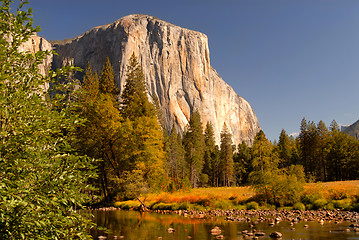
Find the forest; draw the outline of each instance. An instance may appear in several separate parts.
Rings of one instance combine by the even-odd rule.
[[[140,66],[134,53],[129,61],[125,87],[121,95],[115,85],[113,69],[108,58],[99,76],[88,66],[85,72],[81,90],[76,93],[76,108],[73,110],[87,121],[76,132],[76,142],[74,146],[81,153],[97,159],[98,178],[92,180],[98,190],[92,194],[99,195],[104,202],[133,199],[141,194],[156,191],[173,191],[201,187],[220,187],[254,185],[261,185],[268,179],[282,177],[283,181],[304,182],[356,180],[359,172],[359,141],[340,131],[337,123],[333,121],[329,128],[321,120],[318,125],[303,118],[300,124],[300,135],[296,138],[289,136],[283,129],[277,142],[271,143],[262,131],[258,132],[251,147],[244,142],[237,146],[233,145],[230,131],[225,122],[220,137],[220,146],[216,145],[211,122],[203,123],[197,110],[193,112],[184,133],[177,132],[174,125],[169,133],[162,126],[162,114],[156,98],[148,99],[145,80]]]

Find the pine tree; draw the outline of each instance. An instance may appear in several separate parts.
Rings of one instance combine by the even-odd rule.
[[[215,142],[213,126],[210,122],[207,122],[204,137],[205,135],[205,146],[204,161],[203,174],[205,174],[208,176],[209,182],[213,187],[215,182],[215,175],[216,161],[215,146]]]
[[[147,94],[146,85],[142,68],[139,64],[135,55],[132,54],[127,67],[126,80],[126,84],[121,96],[121,100],[120,113],[124,120],[121,129],[118,140],[121,144],[117,145],[120,152],[121,165],[130,177],[132,171],[142,174],[144,180],[148,182],[149,186],[153,188],[159,187],[164,175],[164,160],[165,158],[163,134],[153,104],[149,102]]]
[[[291,143],[289,138],[285,130],[283,128],[280,134],[278,145],[279,151],[279,158],[281,159],[280,164],[280,166],[281,168],[290,166],[291,164]]]
[[[263,131],[262,130],[257,133],[252,148],[253,160],[252,164],[254,172],[255,171],[259,171],[263,173],[265,170],[276,169],[278,166],[278,160],[279,160],[275,153],[272,150],[272,145],[268,139],[266,137]]]
[[[83,88],[87,93],[89,99],[97,98],[97,97],[99,93],[99,79],[97,73],[98,72],[93,73],[92,70],[90,63],[88,62],[87,68],[86,68],[83,80],[83,85],[82,83]]]
[[[233,151],[232,144],[232,136],[225,122],[221,133],[221,139],[220,152],[222,167],[221,166],[222,171],[223,181],[223,186],[229,186],[233,183],[234,171]]]
[[[127,66],[126,83],[123,91],[121,97],[121,112],[124,118],[128,118],[132,120],[142,116],[155,116],[156,112],[154,106],[149,101],[147,95],[146,84],[142,69],[138,62],[137,58],[133,53],[129,60],[129,65]]]
[[[252,162],[251,149],[243,140],[242,143],[238,145],[237,149],[237,153],[235,153],[234,157],[235,167],[235,171],[236,179],[238,184],[244,184],[248,183],[249,174],[252,172]]]
[[[100,75],[99,85],[99,89],[101,93],[106,94],[116,95],[118,92],[117,85],[116,87],[114,73],[113,68],[111,64],[110,60],[107,56],[106,60],[105,65],[104,65]]]
[[[185,158],[187,162],[189,169],[189,179],[192,187],[198,187],[198,185],[204,162],[204,138],[202,124],[200,115],[198,111],[192,113],[189,123],[187,131],[185,133],[184,138]]]
[[[184,161],[184,152],[182,144],[182,140],[180,136],[176,131],[174,124],[171,131],[171,132],[167,139],[166,143],[167,149],[167,165],[168,165],[167,169],[169,169],[169,175],[172,180],[173,186],[172,185],[173,190],[175,190],[181,188],[183,184],[183,181],[186,175],[187,170],[186,169],[186,165]]]
[[[317,127],[318,139],[317,154],[317,158],[319,161],[316,168],[317,170],[317,175],[321,182],[322,181],[326,181],[327,175],[326,171],[327,169],[327,154],[329,150],[328,148],[329,132],[324,122],[322,120],[318,123]]]

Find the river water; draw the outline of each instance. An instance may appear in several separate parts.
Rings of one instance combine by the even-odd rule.
[[[220,235],[224,235],[222,239],[232,240],[249,239],[254,238],[246,238],[241,232],[245,230],[252,230],[247,222],[233,222],[225,221],[223,217],[216,218],[209,220],[191,218],[173,214],[145,213],[130,211],[117,210],[115,211],[95,211],[93,212],[97,225],[111,230],[111,234],[98,230],[91,233],[96,240],[100,236],[107,236],[107,239],[114,239],[115,235],[117,239],[132,240],[186,240],[190,239],[197,240],[213,240],[222,238],[211,234],[211,230],[217,225],[221,230]],[[275,231],[283,233],[283,240],[290,239],[309,239],[313,240],[344,239],[359,240],[359,232],[355,232],[349,226],[351,222],[342,222],[337,224],[325,222],[324,224],[317,222],[299,222],[291,226],[289,222],[282,221],[272,227],[266,222],[259,222],[254,228],[258,231],[264,232],[266,235],[257,239],[272,239],[268,236]],[[175,229],[175,232],[168,232],[169,228]]]

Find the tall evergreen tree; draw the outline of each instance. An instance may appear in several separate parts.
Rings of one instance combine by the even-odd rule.
[[[187,169],[186,170],[186,165],[184,159],[184,152],[182,144],[182,140],[180,136],[176,131],[174,124],[171,131],[171,132],[167,139],[166,143],[167,153],[167,169],[169,169],[168,173],[172,181],[173,187],[171,188],[176,189],[178,189],[182,187],[183,187],[183,181],[186,175]]]
[[[291,143],[289,137],[284,129],[282,129],[279,139],[278,146],[280,162],[280,167],[288,167],[290,164],[291,166]]]
[[[204,162],[204,138],[202,124],[200,115],[198,111],[194,111],[191,116],[188,127],[187,131],[185,133],[184,138],[185,158],[187,162],[189,169],[189,179],[192,187],[198,187],[198,185]]]
[[[237,150],[237,151],[234,156],[235,169],[235,173],[238,186],[239,185],[248,183],[249,174],[252,172],[252,162],[251,149],[243,140],[242,143],[238,145]]]
[[[328,141],[328,148],[329,150],[327,154],[327,180],[331,181],[354,180],[358,179],[359,173],[359,141],[356,139],[339,130],[338,124],[334,120],[330,127],[330,137]]]
[[[223,186],[231,186],[233,182],[234,174],[234,165],[233,156],[232,139],[232,135],[230,132],[225,122],[222,130],[221,133],[221,139],[220,152],[222,167],[221,166],[222,172],[223,180]]]
[[[159,187],[164,175],[164,161],[165,157],[164,146],[163,133],[156,114],[155,107],[149,101],[147,95],[146,85],[142,68],[139,64],[136,56],[132,54],[127,68],[126,83],[121,96],[121,104],[120,112],[124,120],[119,137],[119,142],[121,143],[118,147],[120,153],[121,164],[126,171],[128,177],[135,170],[143,175],[144,180],[148,182],[150,187]]]
[[[99,79],[96,71],[93,74],[92,69],[90,63],[88,62],[87,68],[86,68],[83,80],[83,85],[82,83],[83,88],[86,92],[86,96],[90,99],[97,98],[99,93]]]
[[[263,173],[265,170],[276,169],[278,166],[278,162],[279,160],[275,153],[272,150],[272,145],[268,139],[266,137],[263,131],[261,129],[257,134],[254,141],[252,148],[253,160],[252,164],[254,172],[255,171],[259,171]]]
[[[326,171],[327,169],[327,154],[329,150],[328,147],[329,136],[329,132],[324,122],[322,120],[318,123],[317,128],[318,139],[317,152],[317,168],[316,166],[317,172],[317,178],[321,181],[326,181],[327,175]]]
[[[215,171],[216,165],[215,142],[213,126],[210,122],[207,122],[204,135],[205,137],[205,146],[204,161],[203,174],[205,174],[208,176],[209,184],[213,186],[214,186],[215,180]]]
[[[106,60],[105,65],[104,65],[100,75],[99,88],[100,92],[106,94],[110,94],[115,95],[118,93],[118,89],[116,85],[115,80],[113,68],[111,64],[110,60],[107,56]]]
[[[148,100],[146,84],[142,68],[139,64],[137,58],[133,52],[129,60],[129,65],[127,66],[126,83],[123,91],[121,97],[121,112],[124,117],[134,121],[137,117],[146,116],[155,116],[156,112],[154,106]]]

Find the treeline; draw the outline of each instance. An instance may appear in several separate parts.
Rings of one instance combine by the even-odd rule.
[[[134,54],[130,58],[126,78],[126,83],[121,95],[115,83],[113,69],[108,58],[99,76],[88,66],[85,72],[82,88],[76,94],[74,112],[87,121],[77,129],[75,146],[80,152],[96,159],[99,177],[91,181],[98,187],[98,191],[92,194],[102,196],[107,202],[116,199],[129,199],[151,190],[171,190],[211,186],[215,187],[265,184],[265,178],[279,178],[294,181],[328,181],[357,179],[359,171],[359,141],[340,131],[338,126],[334,120],[328,129],[321,120],[317,125],[302,119],[301,132],[297,138],[290,136],[283,129],[278,142],[272,143],[266,137],[263,131],[257,133],[252,146],[248,146],[245,141],[237,146],[233,145],[230,131],[224,122],[220,136],[220,146],[216,145],[213,127],[210,122],[204,124],[198,111],[192,113],[188,125],[182,134],[176,131],[175,125],[168,134],[161,125],[161,112],[156,97],[151,103],[148,99],[144,74]]]

